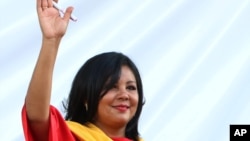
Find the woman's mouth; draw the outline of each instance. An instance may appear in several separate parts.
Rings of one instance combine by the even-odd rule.
[[[113,106],[114,108],[121,112],[126,112],[129,108],[129,106],[125,105],[116,105],[118,106]]]

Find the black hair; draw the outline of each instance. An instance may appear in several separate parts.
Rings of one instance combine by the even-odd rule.
[[[138,70],[136,66],[129,57],[121,53],[115,52],[109,52],[105,53],[99,54],[91,58],[80,68],[73,81],[69,96],[67,102],[64,106],[66,113],[65,119],[68,120],[77,122],[85,125],[89,122],[93,123],[97,112],[99,101],[106,92],[112,88],[119,80],[122,66],[128,66],[131,70],[135,76],[138,93],[139,97],[137,110],[134,116],[128,123],[125,130],[125,136],[135,141],[139,141],[138,123],[144,102],[143,90],[142,81]]]

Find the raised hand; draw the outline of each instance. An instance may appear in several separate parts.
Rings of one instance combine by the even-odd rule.
[[[70,17],[73,10],[73,7],[69,7],[67,8],[63,17],[61,17],[59,11],[53,7],[52,0],[37,0],[37,10],[40,26],[43,34],[43,38],[50,39],[57,39],[62,37],[65,33],[66,32]],[[57,2],[56,0],[55,2]]]

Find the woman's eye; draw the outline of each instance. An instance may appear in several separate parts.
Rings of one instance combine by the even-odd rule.
[[[127,89],[132,90],[136,90],[136,87],[134,86],[128,86]]]

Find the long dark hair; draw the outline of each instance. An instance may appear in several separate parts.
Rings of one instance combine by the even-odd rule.
[[[141,78],[138,70],[136,66],[129,57],[121,53],[113,52],[106,52],[108,53],[103,53],[95,56],[89,59],[80,69],[76,75],[73,81],[71,90],[66,104],[64,102],[64,107],[66,111],[65,119],[77,122],[85,125],[89,122],[93,122],[95,115],[96,117],[99,101],[103,95],[117,83],[120,77],[121,69],[122,66],[128,66],[134,74],[136,80],[139,97],[138,105],[137,110],[134,116],[128,123],[126,127],[125,133],[126,137],[131,139],[135,141],[139,141],[138,122],[141,113],[144,102],[143,89]]]

